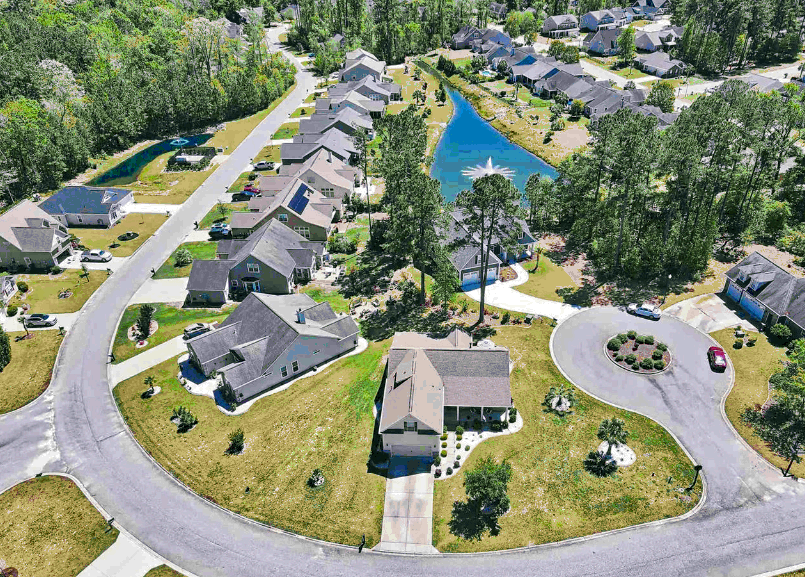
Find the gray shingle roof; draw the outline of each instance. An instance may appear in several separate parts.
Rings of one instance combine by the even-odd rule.
[[[757,291],[746,291],[762,304],[780,315],[786,315],[799,325],[805,328],[805,311],[802,307],[805,284],[795,277],[774,263],[758,252],[753,252],[729,270],[725,275],[730,279],[743,288],[748,287],[752,281],[760,278],[767,282]],[[744,281],[740,281],[739,276],[742,271],[749,277]]]
[[[231,260],[197,260],[193,262],[187,285],[187,290],[196,291],[226,291],[228,287],[228,275],[231,268],[235,262]]]
[[[50,214],[109,214],[113,205],[122,201],[128,196],[133,194],[131,190],[115,188],[98,188],[83,186],[69,186],[62,189],[41,203],[40,208]]]

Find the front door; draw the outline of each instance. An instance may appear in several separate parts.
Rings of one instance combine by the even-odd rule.
[[[260,292],[260,285],[259,281],[245,281],[244,284],[247,291],[252,292]]]

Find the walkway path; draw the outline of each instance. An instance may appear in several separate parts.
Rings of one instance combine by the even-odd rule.
[[[174,215],[183,205],[179,204],[170,204],[148,203],[133,202],[122,208],[128,214],[134,213],[157,214],[165,214],[169,212]]]
[[[386,487],[381,539],[380,543],[373,548],[377,551],[419,553],[430,554],[439,552],[432,546],[433,512],[433,492],[434,480],[429,464],[417,458],[399,458],[391,459]]]
[[[171,358],[187,352],[186,342],[182,336],[178,336],[137,355],[118,364],[111,364],[109,368],[109,379],[113,386]]]
[[[163,564],[160,559],[144,549],[133,539],[121,532],[114,543],[81,572],[77,577],[142,577],[151,569]]]

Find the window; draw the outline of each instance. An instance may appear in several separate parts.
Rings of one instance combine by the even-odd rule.
[[[295,232],[307,239],[311,238],[310,237],[310,232],[309,227],[304,227],[296,226],[292,228]]]
[[[292,364],[292,368],[294,372],[297,372],[299,369],[298,361],[293,361]]]
[[[417,422],[413,421],[414,422],[410,422],[406,421],[405,423],[404,421],[404,431],[416,432],[417,430]]]
[[[83,223],[82,217],[80,215],[76,217],[78,218],[77,219],[79,223]]]
[[[279,214],[278,215],[278,220],[281,222],[288,222],[288,215],[285,213],[281,213]]]
[[[281,372],[282,377],[287,377],[288,373],[287,368],[287,366],[282,366],[280,370]]]
[[[238,287],[238,281],[236,279],[232,279],[231,284],[233,288]]]
[[[321,192],[325,197],[332,198],[334,197],[334,188],[332,187],[322,187],[320,190]]]
[[[247,264],[247,271],[250,273],[259,273],[260,271],[259,266],[257,263],[249,262]]]
[[[315,355],[320,353],[320,350],[316,350],[312,353]]]
[[[480,255],[475,255],[474,264],[479,264],[480,257],[478,256]]]

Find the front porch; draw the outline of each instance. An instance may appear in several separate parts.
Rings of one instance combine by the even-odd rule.
[[[444,424],[449,431],[454,431],[458,425],[466,430],[470,430],[474,429],[478,431],[490,430],[493,423],[500,423],[507,422],[509,418],[509,407],[486,407],[444,406]]]

